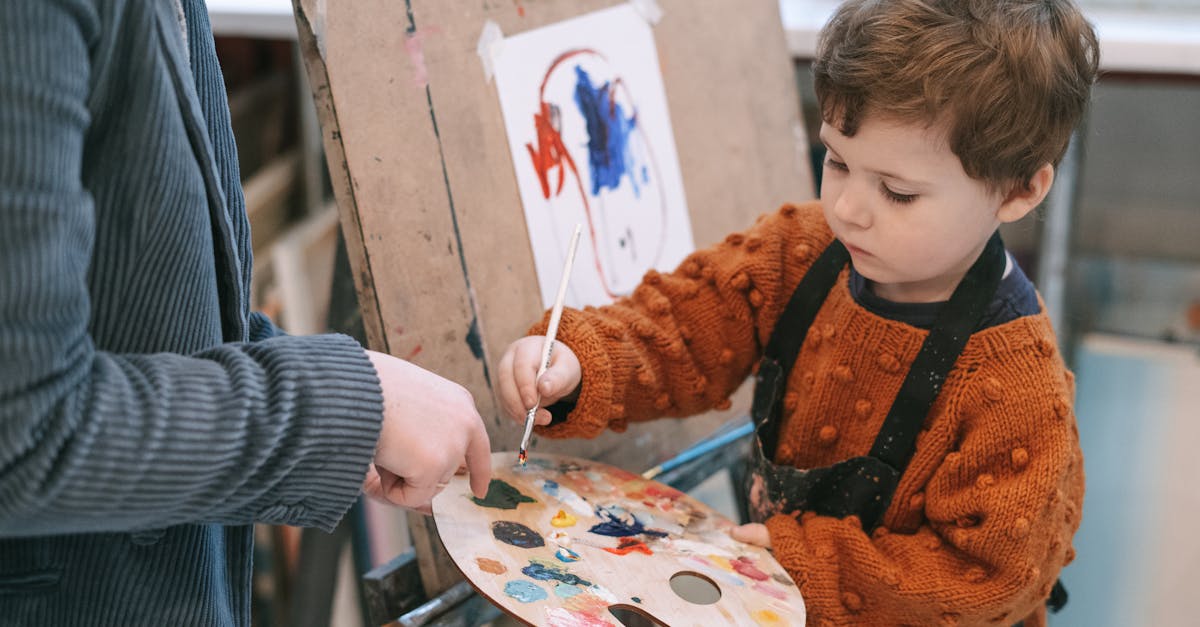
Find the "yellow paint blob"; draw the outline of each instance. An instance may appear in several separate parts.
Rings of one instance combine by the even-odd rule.
[[[734,572],[734,568],[728,558],[717,555],[710,554],[707,557],[715,564],[721,568],[729,572]]]
[[[575,525],[577,521],[575,517],[560,509],[557,514],[552,518],[550,522],[552,526],[562,528],[569,527]]]
[[[759,625],[763,627],[770,627],[781,626],[784,624],[782,619],[779,615],[772,611],[767,609],[763,609],[752,613],[751,617]]]

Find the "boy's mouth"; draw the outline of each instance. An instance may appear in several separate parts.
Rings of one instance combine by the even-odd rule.
[[[869,253],[863,249],[843,241],[843,244],[851,255],[860,257],[865,256],[870,256],[870,253]]]

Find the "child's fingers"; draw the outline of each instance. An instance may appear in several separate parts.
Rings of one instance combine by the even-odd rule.
[[[580,365],[578,359],[571,349],[564,344],[557,343],[552,357],[550,366],[538,381],[538,390],[543,399],[543,405],[551,404],[573,393],[580,383]]]
[[[536,384],[537,375],[541,365],[541,345],[543,341],[543,336],[531,336],[521,339],[514,348],[512,370],[523,414],[525,410],[533,407],[538,402],[538,394]]]
[[[730,536],[734,539],[749,544],[766,548],[771,548],[771,544],[769,532],[765,525],[758,523],[750,523],[735,527],[730,530]]]

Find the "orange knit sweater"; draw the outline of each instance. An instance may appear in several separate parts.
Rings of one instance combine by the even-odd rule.
[[[855,521],[806,514],[773,516],[767,523],[775,556],[802,589],[811,625],[863,625],[1012,624],[1024,619],[1027,627],[1045,624],[1043,604],[1061,568],[1073,558],[1072,537],[1079,524],[1084,486],[1082,459],[1073,409],[1073,378],[1058,354],[1049,320],[1042,312],[974,333],[942,388],[880,528],[868,536]],[[692,254],[670,275],[651,271],[632,295],[608,307],[564,311],[558,335],[582,360],[583,382],[577,406],[565,422],[539,431],[549,437],[594,437],[607,428],[623,431],[628,421],[691,415],[728,406],[728,396],[748,378],[783,308],[810,264],[833,238],[816,203],[764,215],[749,231],[728,236],[722,244]],[[810,469],[867,453],[927,332],[871,313],[852,300],[844,273],[816,317],[788,383],[776,462]],[[545,320],[532,331],[543,332]]]

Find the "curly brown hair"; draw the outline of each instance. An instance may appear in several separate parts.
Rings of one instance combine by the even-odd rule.
[[[1098,43],[1092,27],[1071,0],[849,0],[841,5],[821,32],[814,64],[815,90],[823,119],[848,136],[854,135],[865,116],[878,115],[904,123],[945,124],[948,143],[969,176],[985,182],[991,189],[1026,187],[1034,173],[1046,163],[1058,164],[1087,106],[1098,69]]]

